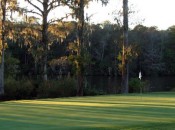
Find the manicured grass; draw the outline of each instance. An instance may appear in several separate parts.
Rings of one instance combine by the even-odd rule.
[[[175,130],[175,93],[150,93],[148,94],[144,94],[114,95],[108,96],[86,97],[82,97],[53,99],[35,100],[26,100],[16,101],[0,102],[0,130]]]

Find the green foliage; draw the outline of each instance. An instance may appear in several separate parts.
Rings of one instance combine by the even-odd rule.
[[[130,39],[131,43],[135,43],[135,44],[137,48],[138,57],[135,63],[136,65],[137,63],[137,67],[139,66],[138,70],[139,69],[141,68],[145,75],[158,75],[160,74],[165,75],[162,73],[165,68],[164,63],[163,56],[165,52],[165,47],[164,43],[166,43],[167,39],[167,32],[165,31],[157,31],[159,30],[155,27],[146,27],[141,25],[137,25],[130,33]],[[134,69],[133,72],[135,71],[136,72]]]
[[[70,24],[70,26],[65,26],[68,32],[64,40],[59,37],[55,36],[54,42],[49,44],[48,57],[48,61],[51,61],[48,67],[50,67],[48,70],[49,78],[53,78],[57,77],[60,69],[64,70],[66,76],[69,73],[75,75],[77,71],[77,66],[78,62],[80,67],[79,71],[83,71],[85,75],[98,75],[102,76],[106,75],[111,74],[111,76],[116,75],[120,75],[119,71],[122,67],[121,61],[122,57],[121,44],[122,40],[120,30],[121,32],[121,28],[114,24],[109,23],[99,24],[98,25],[85,23],[90,28],[88,34],[84,39],[84,47],[81,51],[81,55],[77,56],[78,47],[77,45],[76,22],[62,22],[65,24]],[[127,49],[125,49],[126,57],[130,62],[130,76],[135,77],[137,74],[138,70],[142,70],[145,76],[152,75],[175,75],[175,62],[174,43],[175,39],[174,35],[175,29],[172,27],[165,31],[160,31],[153,27],[147,27],[139,25],[129,32],[130,40],[131,46]],[[5,57],[5,76],[6,78],[10,76],[19,78],[25,76],[29,76],[34,79],[35,71],[36,70],[38,77],[41,78],[43,67],[43,57],[40,58],[40,54],[42,51],[37,52],[37,47],[42,46],[39,40],[39,36],[35,39],[32,34],[33,34],[31,26],[28,26],[28,29],[23,30],[27,25],[18,23],[14,23],[12,26],[15,28],[14,33],[14,40],[7,40],[8,46],[6,53],[12,54]],[[28,44],[26,37],[22,34],[23,32],[28,30],[32,36],[30,44]],[[59,31],[59,28],[64,26],[61,24],[59,25],[53,25],[51,30],[54,34],[54,31]],[[92,90],[88,89],[87,91],[94,91],[92,92],[86,92],[89,93],[97,93],[96,90]],[[131,86],[132,90],[130,91],[135,91],[139,92],[141,89],[135,90]],[[41,28],[41,25],[36,25],[35,24],[36,28]],[[38,86],[42,85],[39,82]],[[30,39],[31,36],[27,34]],[[65,31],[62,28],[61,31]],[[139,55],[137,58],[137,54]],[[72,63],[70,66],[70,62]]]
[[[175,87],[170,90],[173,92],[175,92]]]
[[[89,48],[86,46],[83,48],[78,46],[77,43],[69,43],[68,48],[68,50],[72,52],[71,56],[70,54],[68,58],[70,62],[70,63],[76,66],[78,65],[76,64],[80,64],[84,66],[84,67],[88,65],[90,62],[91,64],[91,56],[87,49]],[[78,50],[80,50],[81,48],[81,53],[80,55],[76,55],[78,54]]]
[[[167,32],[168,32],[168,34],[166,42],[164,44],[164,53],[163,58],[165,62],[165,69],[164,73],[168,75],[174,75],[175,73],[175,51],[174,53],[175,45],[174,43],[175,39],[175,26],[173,26],[169,28]]]
[[[126,48],[126,47],[121,51],[119,53],[117,57],[117,58],[119,62],[118,67],[119,71],[122,71],[123,65],[122,64],[123,52],[124,50],[124,59],[126,60],[125,63],[126,61],[131,63],[134,59],[136,59],[138,55],[136,50],[136,46],[134,44],[132,45],[131,45]]]
[[[15,58],[10,55],[6,55],[5,60],[5,76],[7,77],[11,76],[9,77],[14,77],[14,79],[19,72],[19,65],[20,61],[16,58]]]
[[[142,81],[138,78],[132,78],[129,80],[129,84],[130,92],[135,92],[133,93],[137,92],[135,93],[140,92],[140,93],[148,91],[147,88],[148,82],[144,81]]]
[[[63,78],[65,79],[53,80],[49,80],[44,82],[39,85],[38,92],[38,97],[41,98],[47,98],[51,97],[53,98],[58,97],[62,97],[75,96],[76,94],[76,81],[72,78]]]
[[[19,81],[18,81],[11,77],[9,77],[9,78],[5,80],[5,96],[9,99],[24,99],[31,98],[32,93],[34,89],[34,87],[31,81],[29,80],[24,79]]]
[[[71,78],[65,78],[63,79],[46,81],[42,83],[36,81],[32,81],[25,79],[18,81],[11,77],[9,77],[9,78],[5,80],[5,97],[8,99],[26,99],[39,97],[40,98],[47,98],[64,97],[75,96],[76,94],[76,83],[75,79]]]

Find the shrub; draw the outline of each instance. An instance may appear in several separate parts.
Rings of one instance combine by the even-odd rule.
[[[15,99],[16,98],[17,88],[19,85],[19,84],[14,78],[10,77],[7,79],[6,78],[4,85],[5,97],[12,99]]]
[[[7,53],[5,56],[5,60],[6,58],[5,63],[5,77],[14,77],[14,79],[19,72],[20,72],[19,69],[19,65],[20,61],[17,59],[13,57],[12,56],[12,55]]]
[[[25,79],[18,81],[11,77],[9,77],[9,78],[5,80],[4,88],[5,90],[5,97],[9,99],[26,99],[31,98],[31,95],[33,91],[34,87],[31,81],[29,80],[23,80]]]
[[[38,97],[41,98],[46,98],[50,97],[53,98],[60,97],[75,96],[76,94],[76,83],[74,79],[72,78],[63,78],[65,79],[53,80],[46,81],[40,84],[38,90]]]
[[[175,88],[172,88],[171,91],[174,92],[175,92]]]
[[[139,93],[144,92],[149,91],[147,90],[148,82],[146,81],[141,81],[140,79],[136,78],[131,78],[129,82],[130,93],[131,92],[141,92]]]
[[[36,97],[36,96],[40,98],[49,98],[62,97],[75,96],[76,94],[76,83],[75,79],[71,78],[66,78],[58,80],[52,80],[44,82],[40,83],[37,81],[31,81],[27,79],[17,80],[11,77],[10,77],[5,80],[5,98],[8,99],[28,99]]]
[[[23,80],[19,81],[20,83],[20,84],[17,88],[17,96],[16,94],[18,100],[19,97],[19,99],[23,99],[32,98],[32,93],[34,89],[34,87],[31,81],[29,80]]]

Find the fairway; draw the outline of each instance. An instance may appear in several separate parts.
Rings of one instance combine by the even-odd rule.
[[[101,96],[89,97],[61,98],[53,99],[31,100],[10,101],[4,102],[0,102],[0,130],[175,130],[175,93],[154,93],[150,94],[137,94],[121,95]]]

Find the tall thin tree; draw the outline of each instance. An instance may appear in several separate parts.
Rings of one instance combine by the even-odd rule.
[[[82,51],[84,44],[84,20],[85,22],[84,17],[84,12],[85,2],[84,0],[80,0],[79,4],[78,4],[79,6],[77,18],[78,18],[78,27],[77,25],[78,35],[77,40],[78,46],[78,50],[77,54],[79,58],[80,57],[84,54],[81,53],[83,53]],[[83,94],[83,64],[81,61],[77,63],[77,74],[78,84],[77,95],[82,96]]]
[[[123,41],[122,56],[122,92],[124,93],[128,93],[129,91],[128,83],[129,73],[129,65],[128,60],[126,55],[126,51],[128,47],[128,0],[123,0]]]
[[[4,93],[4,52],[5,38],[5,28],[6,14],[6,10],[7,0],[1,0],[1,14],[2,12],[1,20],[2,18],[1,23],[1,58],[0,73],[0,95],[3,95]]]
[[[5,45],[7,37],[8,29],[7,31],[6,25],[7,27],[7,23],[6,19],[8,18],[6,18],[7,12],[9,9],[12,13],[12,10],[17,10],[17,0],[0,0],[0,26],[1,24],[0,33],[0,47],[1,45],[0,50],[1,55],[0,66],[0,95],[3,95],[4,93],[4,59]]]
[[[77,42],[76,40],[77,44],[77,58],[75,58],[76,60],[75,59],[76,67],[77,79],[78,83],[77,88],[77,94],[78,96],[82,96],[83,94],[83,85],[84,75],[83,77],[84,72],[83,72],[85,68],[84,67],[85,62],[84,64],[84,62],[85,60],[83,56],[84,56],[85,48],[84,49],[85,45],[83,44],[85,44],[84,40],[85,34],[84,35],[85,25],[85,19],[84,14],[85,6],[89,4],[89,2],[91,2],[94,0],[72,0],[70,4],[66,4],[73,10],[75,17],[76,15],[77,23]],[[100,0],[102,4],[106,5],[108,2],[108,0]],[[99,0],[95,0],[97,1]]]

